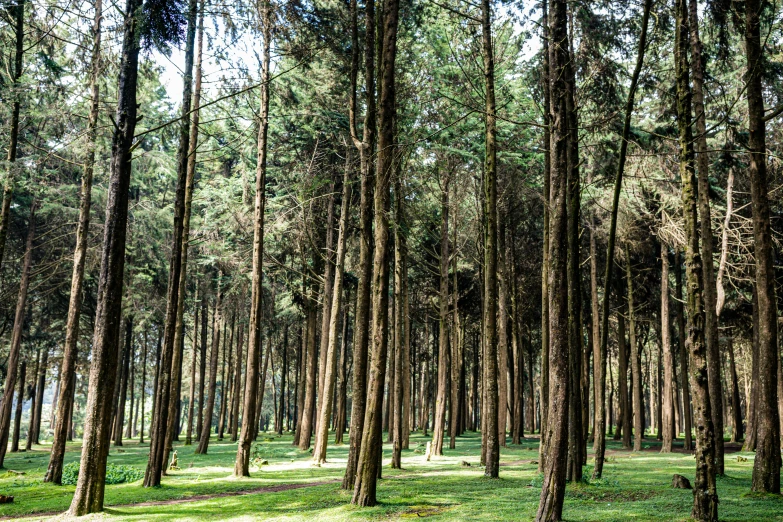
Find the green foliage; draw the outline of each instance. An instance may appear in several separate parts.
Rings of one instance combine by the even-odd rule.
[[[144,472],[134,467],[126,465],[117,465],[110,463],[107,466],[105,484],[117,484],[134,482],[140,480],[144,477]],[[79,461],[66,464],[63,469],[62,485],[76,485],[80,467]]]

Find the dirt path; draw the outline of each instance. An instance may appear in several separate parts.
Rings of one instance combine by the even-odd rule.
[[[229,497],[267,493],[272,493],[325,485],[334,484],[342,481],[334,478],[334,480],[304,483],[283,484],[274,486],[268,486],[245,490],[210,494],[196,495],[184,498],[172,499],[124,504],[106,505],[104,509],[111,510],[121,508],[130,508],[180,504],[225,497]],[[55,510],[55,512],[43,512],[26,515],[1,516],[0,520],[9,520],[23,518],[54,517],[63,513]]]

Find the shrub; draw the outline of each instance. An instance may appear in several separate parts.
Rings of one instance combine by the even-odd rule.
[[[133,467],[124,465],[107,464],[105,484],[118,484],[128,482],[133,482],[142,479],[144,475],[143,471]],[[63,467],[62,485],[76,485],[78,478],[80,462],[72,462]]]

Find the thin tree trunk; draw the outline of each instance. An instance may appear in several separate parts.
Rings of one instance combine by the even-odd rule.
[[[758,0],[750,0],[745,3],[745,46],[747,57],[747,89],[749,132],[748,144],[749,154],[749,165],[748,174],[751,184],[752,216],[753,224],[756,293],[758,306],[758,365],[754,370],[754,384],[757,389],[757,395],[754,424],[756,440],[754,465],[751,490],[757,492],[780,493],[780,472],[781,468],[780,431],[777,390],[776,384],[779,361],[777,340],[778,334],[775,286],[774,251],[772,243],[768,194],[768,178],[766,160],[766,135],[762,81],[763,67],[763,51],[761,41],[761,19],[762,3]]]
[[[711,403],[712,421],[714,429],[715,465],[717,475],[724,476],[724,448],[723,401],[721,380],[718,326],[716,285],[713,260],[714,248],[714,241],[711,221],[709,171],[709,157],[707,151],[707,137],[704,95],[704,60],[702,56],[702,44],[699,33],[698,0],[688,0],[688,8],[692,81],[692,106],[695,116],[694,127],[696,134],[694,143],[698,186],[697,193],[703,263],[706,355],[707,359],[709,397]]]
[[[440,249],[439,300],[439,333],[437,391],[433,432],[432,455],[439,456],[443,455],[443,441],[445,434],[445,424],[449,385],[449,372],[450,364],[448,318],[449,296],[448,288],[449,284],[448,274],[449,260],[449,187],[451,179],[450,173],[442,166],[442,172],[440,177],[441,201]]]
[[[326,453],[328,442],[328,433],[329,423],[334,405],[333,401],[337,375],[338,332],[341,309],[347,237],[348,232],[351,191],[351,175],[353,168],[349,148],[347,152],[342,191],[342,202],[340,216],[332,298],[332,302],[329,308],[330,314],[327,336],[327,343],[322,394],[322,403],[316,426],[316,437],[313,458],[314,463],[319,465],[326,462]]]
[[[53,434],[53,439],[48,468],[43,481],[61,484],[66,440],[68,435],[69,416],[65,414],[72,408],[70,402],[73,395],[71,375],[75,374],[78,350],[79,324],[83,299],[82,295],[86,260],[91,204],[91,192],[95,159],[95,154],[100,97],[101,47],[102,0],[94,0],[94,18],[92,30],[93,42],[90,71],[90,111],[88,121],[86,148],[80,195],[80,204],[75,245],[68,313],[66,321],[66,331],[60,379],[59,395],[57,397],[57,411]]]
[[[32,387],[29,394],[31,401],[29,425],[25,443],[25,451],[31,451],[33,440],[35,436],[35,422],[36,412],[39,408],[38,395],[37,377],[40,371],[41,363],[41,350],[39,346],[36,355],[36,363],[34,371],[31,374]]]
[[[618,375],[619,403],[620,405],[618,429],[622,436],[622,441],[623,449],[631,449],[632,421],[632,416],[631,401],[628,386],[628,355],[629,351],[627,346],[625,322],[624,316],[618,310],[618,349],[619,353],[618,362]]]
[[[246,361],[244,396],[242,412],[243,419],[234,470],[234,476],[249,476],[249,466],[251,445],[255,437],[258,420],[255,415],[258,390],[259,360],[262,348],[261,334],[263,318],[263,308],[262,304],[263,290],[262,284],[263,274],[263,242],[268,139],[270,83],[270,61],[272,30],[272,4],[267,2],[263,6],[263,47],[260,98],[261,113],[258,122],[256,180],[254,203],[254,227],[250,322],[248,332],[248,346]]]
[[[22,412],[22,408],[24,401],[24,395],[26,380],[26,373],[27,361],[23,360],[20,365],[18,378],[19,386],[18,394],[16,400],[11,449],[11,453],[19,452],[19,446]],[[2,442],[7,446],[7,436]],[[9,400],[13,400],[13,396],[11,396]]]
[[[191,378],[189,395],[188,418],[185,445],[192,445],[192,433],[194,424],[195,404],[194,406],[196,386],[196,373],[198,354],[198,332],[199,328],[198,297],[204,298],[203,294],[200,297],[197,288],[197,293],[194,297],[194,314],[193,312],[194,327],[192,345]]]
[[[235,377],[234,375],[235,388],[232,400],[231,429],[231,442],[237,442],[239,433],[240,397],[243,398],[242,391],[242,367],[244,339],[244,324],[240,321],[238,328],[236,349],[237,353],[235,368]],[[243,289],[243,296],[246,295]]]
[[[350,432],[350,445],[346,469],[341,488],[350,490],[354,488],[362,442],[367,394],[367,378],[370,314],[370,309],[373,247],[372,236],[374,168],[371,158],[375,148],[376,134],[375,63],[375,11],[374,0],[365,0],[365,114],[362,141],[358,140],[355,125],[356,96],[359,61],[357,6],[356,0],[351,0],[351,16],[352,54],[349,120],[353,140],[360,153],[361,187],[359,217],[360,240],[359,251],[359,278],[357,289],[354,323],[354,337],[353,350],[354,372],[352,387],[352,403]]]
[[[8,358],[6,364],[6,380],[0,408],[0,468],[2,468],[7,448],[11,417],[11,409],[19,365],[22,337],[25,319],[30,273],[32,263],[33,241],[35,234],[35,213],[37,204],[34,199],[31,204],[24,258],[23,257],[21,275]],[[22,390],[20,390],[19,400],[24,400]]]
[[[691,123],[691,98],[687,50],[689,25],[686,0],[676,0],[676,23],[675,67],[677,80],[677,108],[680,152],[679,157],[679,170],[682,188],[682,200],[686,241],[686,267],[688,326],[688,337],[686,345],[690,348],[691,369],[690,374],[694,397],[696,432],[696,472],[693,487],[693,507],[691,515],[695,520],[706,521],[718,520],[718,499],[716,487],[716,475],[714,434],[709,393],[705,335],[706,323],[704,311],[703,288],[703,261],[700,253],[697,198],[697,180],[694,165],[693,137]]]
[[[141,405],[140,418],[139,444],[144,444],[144,422],[145,414],[146,392],[146,373],[148,346],[147,333],[145,328],[144,333],[144,340],[142,364],[142,376],[140,397],[139,401]]]
[[[405,250],[403,234],[404,224],[402,184],[400,178],[400,171],[398,167],[394,185],[394,214],[395,218],[394,237],[394,274],[393,341],[395,346],[393,363],[395,376],[393,389],[389,389],[389,397],[393,412],[393,424],[394,430],[392,438],[393,448],[391,465],[392,469],[401,469],[403,398],[403,369],[404,327],[403,292],[404,278]],[[452,412],[451,421],[451,434],[455,433],[456,419]]]
[[[221,312],[222,284],[222,272],[217,279],[217,288],[213,321],[212,346],[211,345],[209,380],[207,400],[203,410],[203,416],[204,420],[201,432],[199,438],[199,444],[195,452],[197,454],[207,454],[210,437],[216,398],[216,393],[218,364],[220,341],[220,332],[223,321]]]
[[[568,430],[568,307],[567,284],[568,233],[567,218],[568,144],[569,139],[566,82],[566,67],[570,59],[567,23],[567,6],[565,0],[551,0],[549,21],[549,54],[551,99],[550,110],[550,148],[551,162],[549,206],[550,210],[548,276],[549,323],[549,391],[545,443],[544,476],[536,522],[561,521],[567,470]]]
[[[618,209],[630,133],[631,119],[635,103],[635,96],[647,46],[647,35],[649,20],[652,4],[652,0],[645,0],[643,10],[642,23],[637,50],[637,58],[634,70],[632,74],[626,106],[614,187],[610,225],[604,274],[604,288],[601,315],[600,365],[605,373],[609,333],[610,291],[614,261]],[[605,426],[595,428],[600,438],[595,445],[595,464],[593,474],[593,479],[601,479],[605,454]],[[630,434],[626,433],[623,440],[624,448],[626,445],[626,437]],[[623,401],[622,386],[619,392]],[[627,410],[623,405],[622,410],[624,414]],[[625,378],[624,375],[617,376]]]
[[[394,137],[394,122],[396,111],[395,63],[397,52],[397,32],[399,17],[399,0],[386,0],[382,20],[382,41],[379,47],[381,76],[379,86],[378,148],[374,198],[375,221],[372,283],[372,309],[371,316],[372,338],[372,354],[361,448],[357,464],[356,478],[352,503],[367,507],[376,505],[376,484],[381,454],[381,412],[386,365],[388,336],[389,239],[390,183],[396,152]]]
[[[8,150],[6,162],[6,175],[3,190],[3,200],[0,209],[0,267],[3,261],[5,246],[10,220],[10,210],[13,197],[15,179],[16,175],[15,168],[17,155],[20,120],[20,114],[22,91],[20,87],[20,80],[23,72],[24,40],[24,22],[25,0],[17,0],[13,11],[15,42],[14,67],[11,79],[12,83],[11,91],[13,100],[11,114]],[[0,452],[0,468],[5,452],[5,447]],[[13,10],[8,6],[9,14]],[[7,432],[5,439],[7,443]]]
[[[642,447],[642,440],[644,437],[644,409],[642,393],[641,356],[641,349],[637,342],[633,277],[631,263],[630,252],[626,243],[625,251],[626,255],[626,272],[628,315],[631,363],[633,414],[633,426],[634,434],[633,451],[641,451]]]
[[[678,327],[678,350],[680,366],[680,375],[682,392],[684,437],[684,450],[693,450],[692,433],[692,420],[690,390],[690,386],[688,376],[688,356],[685,339],[686,334],[683,302],[682,281],[682,255],[678,252],[676,262],[675,281],[676,285],[675,289],[677,321]]]
[[[661,342],[664,374],[663,379],[662,418],[662,440],[661,453],[668,453],[672,452],[672,442],[676,438],[675,421],[675,412],[674,391],[675,385],[673,371],[674,361],[670,336],[669,291],[669,271],[668,248],[665,244],[661,244],[661,308],[660,312],[661,324]]]
[[[125,408],[127,397],[129,366],[129,361],[131,356],[132,336],[132,326],[133,320],[132,316],[126,316],[125,323],[125,341],[121,359],[122,363],[119,393],[119,400],[115,417],[114,434],[114,442],[115,446],[122,446],[123,428],[125,417]]]
[[[733,332],[728,335],[728,342],[727,349],[729,353],[729,357],[731,381],[732,390],[731,401],[732,419],[733,421],[732,442],[736,442],[743,439],[743,429],[740,394],[736,369],[733,342]]]
[[[497,478],[499,474],[498,377],[498,340],[497,333],[498,291],[497,285],[498,250],[496,142],[496,113],[494,73],[494,54],[492,42],[491,9],[490,0],[482,0],[481,4],[483,69],[485,82],[485,122],[484,193],[484,214],[486,226],[484,238],[484,288],[485,304],[483,316],[486,358],[485,362],[484,379],[486,394],[487,435],[485,452],[486,458],[484,477]],[[508,350],[504,345],[501,350]]]
[[[138,68],[139,42],[137,13],[141,5],[141,0],[126,0],[122,47],[119,71],[118,102],[113,135],[106,217],[97,291],[97,301],[85,425],[79,477],[69,512],[73,517],[103,510],[106,462],[108,453],[112,407],[111,394],[117,377],[117,345],[119,341],[120,317],[122,303],[129,188],[131,169],[131,152],[137,119],[136,89]]]
[[[544,129],[543,149],[546,151],[544,155],[543,194],[543,221],[542,286],[542,303],[540,393],[541,419],[538,472],[543,474],[545,467],[545,461],[547,456],[546,445],[549,392],[549,371],[550,349],[549,334],[550,330],[549,295],[549,278],[550,220],[551,180],[551,162],[552,158],[551,149],[551,98],[549,32],[549,13],[548,0],[542,0],[542,29],[543,33],[542,54],[542,89],[544,93],[544,109],[543,113]]]
[[[198,414],[196,431],[196,435],[199,440],[203,426],[203,421],[204,399],[206,374],[208,331],[208,296],[205,282],[202,282],[201,317],[200,347],[199,364]]]

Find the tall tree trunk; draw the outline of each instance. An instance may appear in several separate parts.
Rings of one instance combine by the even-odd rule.
[[[538,471],[543,474],[547,455],[546,446],[549,392],[549,372],[550,348],[549,335],[550,329],[549,322],[550,318],[549,307],[549,272],[550,262],[549,257],[550,237],[551,163],[552,158],[551,149],[551,95],[549,33],[549,13],[548,0],[542,0],[542,25],[543,29],[542,44],[542,89],[544,93],[544,106],[543,117],[545,129],[543,135],[544,164],[543,187],[543,223],[542,286],[541,361],[540,380],[540,395],[541,421]]]
[[[144,335],[144,340],[142,362],[142,375],[140,396],[139,401],[141,406],[140,409],[140,419],[139,442],[140,445],[144,443],[144,421],[145,415],[146,393],[146,380],[147,358],[148,350],[147,333],[145,328]]]
[[[375,62],[375,13],[374,0],[365,0],[365,114],[362,141],[358,140],[355,125],[356,96],[359,61],[357,7],[356,0],[351,0],[352,63],[349,111],[349,122],[354,143],[359,150],[361,175],[359,221],[360,236],[359,255],[359,278],[357,288],[354,328],[353,354],[354,374],[352,386],[352,403],[350,432],[350,445],[346,469],[341,488],[350,490],[354,488],[364,426],[365,410],[367,398],[367,376],[370,317],[370,303],[373,249],[372,236],[374,168],[371,158],[375,148],[376,133]]]
[[[623,449],[631,449],[632,421],[632,415],[631,400],[628,387],[628,355],[629,351],[627,346],[625,322],[624,316],[618,311],[618,373],[619,405],[620,405],[618,429],[622,436],[622,441]]]
[[[613,194],[612,208],[604,274],[604,288],[601,315],[600,365],[605,375],[609,330],[610,298],[610,287],[612,280],[616,239],[617,218],[622,182],[627,155],[627,150],[630,133],[631,119],[635,103],[635,96],[647,46],[647,33],[652,4],[652,0],[645,0],[643,10],[641,30],[637,50],[637,60],[632,74],[626,106]],[[605,438],[603,434],[605,426],[595,428],[600,438],[595,445],[595,464],[593,474],[594,479],[601,479],[605,454]],[[620,394],[622,404],[623,396],[621,387]],[[626,441],[624,437],[622,445],[626,446]],[[627,411],[623,405],[622,412]],[[626,432],[625,437],[630,435]],[[624,378],[624,375],[617,375]],[[603,415],[600,420],[603,421]]]
[[[688,8],[685,0],[676,0],[676,23],[675,67],[677,80],[677,108],[680,152],[679,157],[679,170],[682,188],[682,200],[686,241],[686,267],[688,326],[688,337],[686,345],[690,348],[690,359],[692,363],[690,374],[694,397],[696,432],[696,472],[693,488],[694,502],[691,516],[696,520],[705,521],[718,520],[718,499],[716,487],[716,474],[714,436],[709,393],[705,336],[706,325],[703,295],[703,261],[701,256],[699,240],[697,196],[697,181],[694,164],[693,137],[691,123],[691,98],[687,49],[689,32]]]
[[[122,446],[122,433],[125,417],[125,408],[127,397],[129,366],[129,361],[131,356],[133,316],[127,315],[125,321],[125,339],[124,348],[122,351],[122,362],[118,405],[115,417],[114,434],[114,442],[115,446]]]
[[[674,361],[670,336],[671,329],[669,307],[669,270],[668,247],[661,243],[661,307],[660,311],[661,325],[661,342],[663,362],[663,368],[662,429],[662,440],[661,453],[668,453],[672,452],[672,442],[676,438],[675,419],[675,411],[674,390],[676,385],[674,381]]]
[[[306,366],[304,376],[303,388],[304,401],[303,401],[299,434],[299,448],[304,451],[310,448],[311,437],[313,428],[313,421],[316,397],[317,376],[316,359],[316,331],[317,313],[316,304],[317,300],[312,294],[316,291],[312,288],[308,288],[305,307],[307,311],[307,327]]]
[[[205,281],[202,281],[201,316],[200,348],[199,359],[198,412],[196,435],[199,440],[203,426],[203,421],[204,399],[206,375],[207,352],[208,330],[208,296],[205,277]]]
[[[30,416],[25,445],[25,451],[31,451],[33,440],[35,436],[35,422],[36,412],[39,408],[38,395],[39,388],[37,384],[37,377],[40,371],[41,364],[41,350],[38,346],[36,357],[36,363],[34,371],[31,374],[32,387],[29,392],[29,395],[31,399]]]
[[[31,204],[25,250],[20,279],[20,283],[8,356],[6,364],[6,380],[0,408],[0,467],[2,469],[7,448],[11,419],[11,410],[19,365],[22,337],[26,312],[30,272],[32,264],[33,242],[35,234],[35,215],[37,203],[34,199]],[[24,400],[21,388],[18,400]]]
[[[411,386],[411,329],[408,276],[407,237],[402,237],[404,255],[403,260],[403,286],[402,290],[403,308],[403,325],[404,331],[402,361],[402,391],[403,395],[402,416],[402,438],[401,447],[406,450],[409,449],[409,439],[414,417],[412,406],[415,402],[412,396],[412,392],[415,393],[415,386]]]
[[[216,393],[218,364],[220,341],[220,332],[223,322],[221,311],[222,285],[222,272],[217,279],[217,288],[213,321],[212,344],[210,358],[210,365],[207,400],[203,408],[203,416],[204,420],[201,433],[199,435],[199,444],[195,452],[197,454],[207,454],[210,437],[216,398]]]
[[[580,244],[579,239],[580,204],[581,198],[579,166],[578,129],[578,116],[575,98],[576,84],[574,67],[570,59],[565,66],[566,82],[566,104],[569,136],[567,157],[568,162],[567,198],[568,269],[568,343],[569,377],[571,381],[569,388],[568,451],[567,480],[573,482],[580,482],[582,478],[583,451],[585,451],[582,422],[583,410],[582,406],[583,388],[581,384],[583,348],[581,297],[582,293]],[[570,55],[573,59],[572,39],[569,38],[571,50]]]
[[[23,360],[20,365],[18,378],[19,386],[18,394],[16,400],[13,430],[11,448],[12,453],[19,451],[19,445],[21,424],[22,412],[22,408],[24,401],[24,394],[27,374],[26,369],[27,365],[27,361]],[[7,445],[7,436],[2,440],[0,440],[4,445]],[[13,395],[8,399],[13,401]]]
[[[8,151],[6,159],[6,175],[3,190],[3,200],[0,209],[0,266],[2,266],[10,219],[10,210],[13,197],[15,178],[16,174],[15,169],[17,155],[20,120],[20,114],[22,90],[20,86],[20,80],[23,72],[24,40],[24,22],[25,0],[17,0],[13,10],[15,41],[14,67],[11,79],[12,83],[12,106],[10,124]],[[5,447],[0,452],[0,468],[5,452]],[[9,1],[9,15],[11,10]],[[7,443],[7,433],[5,438]]]
[[[328,442],[328,436],[329,420],[332,415],[334,394],[336,383],[339,329],[339,322],[341,310],[346,249],[349,219],[352,177],[353,167],[349,148],[346,155],[346,164],[343,181],[341,206],[332,297],[332,302],[329,308],[330,313],[324,373],[324,381],[322,391],[322,403],[316,426],[316,438],[313,459],[314,463],[319,465],[326,462],[326,453]]]
[[[137,119],[136,89],[138,68],[139,42],[137,13],[141,5],[141,0],[126,0],[122,47],[119,70],[118,100],[113,137],[103,242],[97,290],[97,301],[86,414],[79,478],[69,511],[69,515],[80,516],[102,510],[112,408],[111,394],[117,377],[117,345],[119,341],[120,317],[122,303],[129,188],[131,169],[131,152]]]
[[[747,57],[747,89],[749,132],[748,144],[749,154],[749,175],[751,187],[756,289],[758,308],[758,372],[754,373],[754,385],[758,388],[754,425],[756,432],[756,449],[751,490],[757,492],[780,493],[780,475],[781,465],[779,416],[776,384],[779,361],[777,339],[778,335],[775,287],[774,253],[771,234],[766,157],[766,135],[762,84],[763,60],[761,41],[761,17],[762,3],[758,0],[748,0],[745,5],[745,46]]]
[[[485,453],[486,457],[484,477],[497,478],[499,474],[498,405],[498,350],[497,325],[498,298],[497,269],[498,248],[497,199],[496,136],[496,111],[494,73],[494,53],[492,43],[491,11],[490,0],[482,0],[481,4],[483,69],[485,82],[485,123],[484,192],[484,219],[486,223],[484,257],[484,308],[483,317],[486,358],[485,363],[484,377],[486,400],[487,432]],[[505,345],[501,350],[508,350]]]
[[[232,381],[231,374],[232,376],[233,350],[234,336],[236,329],[236,315],[235,311],[232,315],[230,331],[230,337],[224,347],[223,356],[223,366],[221,386],[221,399],[219,411],[218,440],[223,440],[227,419],[229,396],[231,392]]]
[[[381,454],[381,411],[387,354],[388,332],[389,240],[390,181],[393,170],[396,151],[394,132],[394,121],[396,116],[395,63],[397,52],[397,32],[399,17],[399,0],[387,0],[384,5],[382,20],[382,42],[379,47],[380,63],[378,138],[378,148],[374,200],[375,220],[372,283],[372,308],[371,317],[372,339],[372,354],[361,446],[358,462],[352,503],[361,506],[372,506],[376,504],[376,484]]]
[[[508,399],[513,383],[509,378],[509,370],[513,371],[513,365],[509,364],[508,350],[509,342],[508,324],[509,320],[508,307],[508,275],[505,255],[506,249],[506,229],[505,225],[506,215],[506,197],[498,204],[497,219],[498,232],[497,237],[497,244],[498,312],[497,334],[498,338],[498,440],[501,447],[506,447],[507,421],[509,417],[509,406]]]
[[[594,410],[593,423],[593,451],[597,456],[600,448],[605,447],[606,427],[605,421],[606,413],[606,361],[601,349],[601,332],[600,323],[601,319],[598,296],[598,265],[595,215],[591,212],[590,219],[590,236],[589,240],[590,262],[590,273],[591,323],[593,359],[593,393]],[[603,457],[595,460],[594,475],[600,459],[602,473]]]
[[[456,445],[456,436],[458,435],[459,427],[457,421],[459,417],[460,377],[460,368],[463,360],[462,351],[462,340],[460,332],[460,325],[458,299],[459,298],[457,260],[457,255],[456,251],[458,227],[457,215],[454,211],[454,217],[453,236],[452,243],[455,247],[455,251],[452,257],[452,313],[451,356],[451,369],[450,379],[451,383],[450,410],[450,440],[449,449],[455,449]]]
[[[255,437],[258,419],[255,418],[256,405],[259,382],[259,359],[262,347],[261,333],[263,318],[263,242],[268,139],[270,82],[270,61],[272,30],[272,7],[269,1],[263,4],[263,48],[260,96],[261,113],[258,122],[256,180],[254,203],[254,227],[250,322],[248,332],[248,348],[246,358],[246,364],[243,407],[242,412],[243,418],[234,470],[234,476],[249,476],[249,466],[251,445]]]
[[[401,469],[403,398],[403,373],[404,325],[404,309],[403,296],[405,253],[403,234],[404,225],[402,184],[400,178],[399,160],[397,163],[397,170],[394,185],[394,214],[395,218],[394,237],[394,303],[393,312],[394,320],[392,340],[395,346],[393,363],[395,376],[393,389],[389,390],[390,403],[392,403],[394,432],[392,438],[393,449],[391,465],[392,469]],[[451,433],[455,433],[456,425],[455,417],[452,412],[451,421]]]
[[[155,413],[150,429],[150,453],[144,479],[144,487],[154,487],[160,485],[161,476],[165,471],[170,441],[173,437],[175,416],[177,408],[181,358],[182,336],[182,312],[184,305],[183,249],[187,251],[187,244],[184,235],[185,213],[188,171],[188,159],[190,148],[190,129],[192,93],[192,81],[198,0],[189,0],[187,16],[188,21],[185,42],[185,65],[183,73],[183,88],[179,135],[177,175],[171,250],[167,291],[161,371],[158,394],[155,398]]]
[[[194,328],[192,344],[191,377],[189,396],[188,417],[185,445],[192,445],[192,433],[194,425],[195,405],[194,405],[196,389],[196,374],[198,354],[198,332],[199,328],[198,297],[204,298],[204,295],[199,295],[197,287],[197,292],[194,298],[194,311],[193,316],[194,324]]]
[[[684,437],[684,443],[683,448],[686,450],[693,450],[692,433],[692,424],[691,399],[688,368],[689,364],[685,338],[686,334],[683,302],[682,279],[682,254],[678,252],[676,259],[675,284],[676,309],[678,330],[678,351],[680,366],[680,375],[682,392]]]
[[[433,420],[433,431],[432,454],[438,456],[443,455],[443,441],[445,434],[445,423],[448,397],[450,360],[449,347],[448,315],[449,299],[448,287],[449,283],[448,275],[449,259],[449,187],[451,179],[450,174],[446,168],[441,167],[440,185],[441,193],[440,257],[439,292],[438,304],[439,318],[439,331],[437,389],[435,412],[435,416]]]
[[[720,367],[721,363],[719,347],[716,284],[713,261],[714,243],[711,219],[709,173],[709,157],[707,151],[707,136],[704,94],[704,60],[702,56],[702,44],[699,33],[698,0],[688,0],[688,11],[690,35],[690,47],[692,78],[692,106],[695,117],[695,155],[698,178],[697,188],[703,265],[703,276],[705,323],[705,332],[709,395],[714,431],[716,475],[724,476],[724,443],[723,402]]]
[[[631,263],[630,252],[627,243],[625,248],[626,260],[626,272],[628,315],[631,362],[633,415],[634,440],[633,445],[633,451],[641,451],[644,434],[644,409],[642,393],[641,347],[637,343],[633,277]]]
[[[730,371],[732,391],[731,400],[732,419],[733,423],[732,438],[732,442],[736,442],[743,439],[743,429],[740,394],[736,369],[733,342],[733,332],[728,335],[728,343],[727,347],[729,354]]]
[[[235,386],[234,393],[232,397],[231,431],[231,442],[237,442],[239,433],[240,399],[245,397],[242,394],[242,369],[244,338],[244,324],[240,321],[238,328],[236,349],[237,353],[235,368],[235,374],[234,378]],[[243,296],[246,295],[243,289]]]
[[[546,423],[544,477],[536,521],[541,522],[557,521],[561,520],[567,469],[568,431],[568,394],[569,390],[568,361],[568,300],[567,291],[568,271],[567,267],[568,253],[567,193],[568,171],[569,126],[567,100],[566,69],[570,58],[567,22],[567,6],[565,0],[551,0],[549,23],[550,105],[551,153],[548,280],[549,300],[549,390],[547,419]]]
[[[334,294],[334,278],[335,266],[333,254],[334,250],[334,218],[335,196],[335,184],[333,179],[329,186],[329,194],[327,200],[326,236],[325,245],[321,315],[321,319],[318,355],[318,369],[317,408],[314,414],[317,419],[326,398],[324,389],[325,375],[329,345],[329,333],[332,303]],[[318,427],[314,426],[314,432]]]
[[[70,386],[74,382],[71,377],[75,373],[78,349],[79,326],[83,296],[84,271],[86,259],[91,206],[91,193],[94,167],[100,97],[101,43],[102,0],[95,0],[92,31],[93,43],[90,70],[90,109],[86,139],[86,149],[80,194],[80,203],[75,245],[68,313],[66,321],[66,332],[60,376],[59,394],[57,398],[57,413],[55,419],[49,465],[43,481],[61,484],[64,461],[65,445],[68,433],[69,418],[66,414],[73,406],[69,403],[74,393]]]

